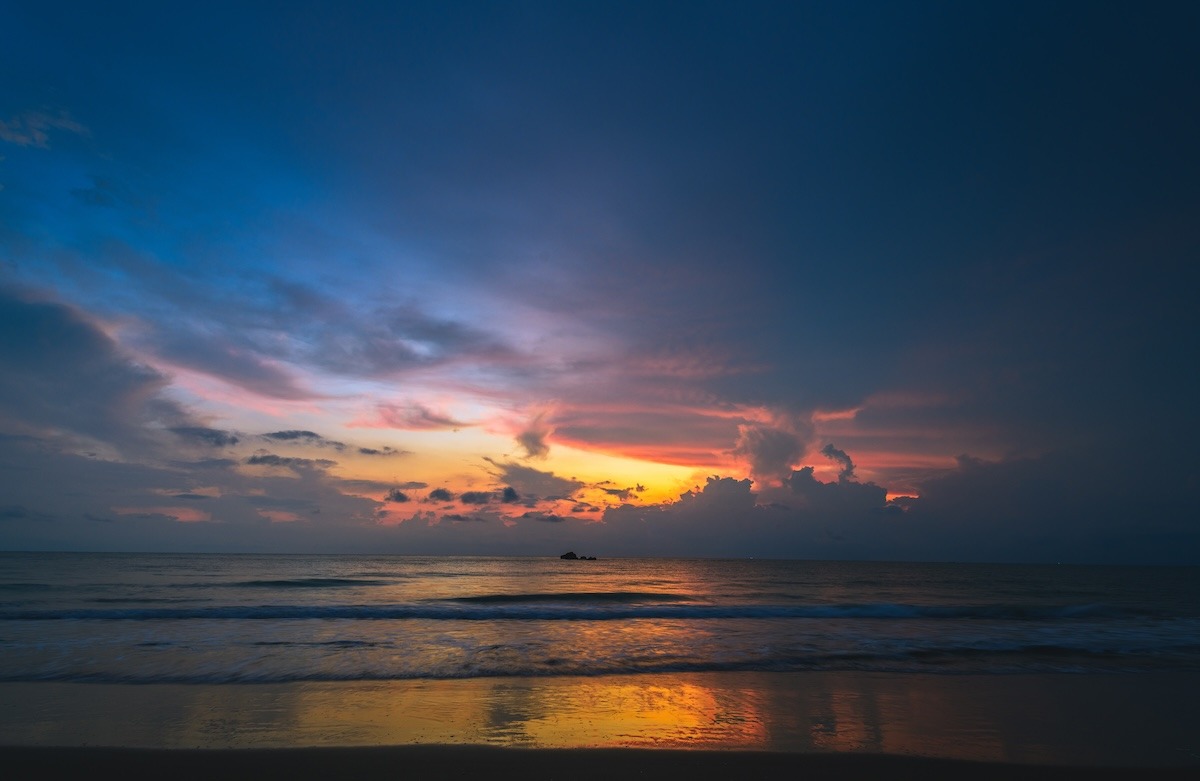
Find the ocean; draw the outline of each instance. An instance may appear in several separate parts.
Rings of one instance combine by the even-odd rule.
[[[239,684],[531,677],[578,677],[675,673],[840,671],[949,675],[1186,672],[1200,671],[1200,568],[680,559],[600,559],[291,555],[2,553],[0,557],[0,681],[129,684]]]

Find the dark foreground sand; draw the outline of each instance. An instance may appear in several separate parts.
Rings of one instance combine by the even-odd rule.
[[[598,677],[334,682],[240,685],[132,685],[38,682],[0,683],[0,780],[104,779],[165,781],[251,779],[319,780],[350,779],[523,779],[685,781],[770,778],[986,781],[992,779],[1200,779],[1200,674],[948,676],[838,673],[705,673]]]
[[[11,780],[113,778],[122,781],[168,781],[254,779],[288,779],[292,781],[347,779],[562,779],[566,781],[608,781],[639,778],[686,781],[795,778],[810,781],[857,779],[885,779],[889,781],[969,781],[1063,779],[1195,779],[1196,768],[1091,768],[992,763],[882,755],[640,749],[529,749],[429,745],[412,747],[211,750],[20,747],[0,748],[0,773]]]

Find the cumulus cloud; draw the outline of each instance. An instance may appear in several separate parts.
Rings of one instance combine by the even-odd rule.
[[[459,500],[464,504],[478,505],[482,505],[490,503],[493,497],[491,492],[475,491],[466,491],[459,496]]]
[[[777,415],[772,421],[764,423],[754,422],[738,425],[738,439],[732,453],[747,463],[750,474],[756,481],[769,482],[779,482],[787,477],[804,456],[814,435],[814,430],[811,421],[792,415]]]
[[[794,495],[802,500],[801,507],[809,512],[836,519],[850,513],[858,513],[882,510],[886,504],[886,489],[872,483],[859,483],[842,479],[835,483],[823,483],[815,479],[813,467],[807,466],[792,473],[785,483]]]
[[[428,500],[435,502],[448,502],[454,500],[454,494],[447,489],[438,487],[430,491],[428,495]]]
[[[386,501],[394,503],[406,503],[410,501],[410,497],[403,491],[398,488],[393,488],[388,491],[386,498]]]

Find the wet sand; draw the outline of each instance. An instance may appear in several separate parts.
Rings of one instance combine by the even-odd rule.
[[[799,772],[810,778],[991,778],[1130,777],[1135,769],[1154,769],[1158,778],[1193,777],[1200,768],[1200,673],[977,675],[746,672],[582,677],[200,685],[127,685],[41,682],[0,684],[0,767],[24,768],[15,778],[81,777],[102,767],[124,778],[261,777],[318,778],[333,773],[369,778],[405,772],[453,777],[488,775],[574,779],[627,774],[637,777],[748,778]]]

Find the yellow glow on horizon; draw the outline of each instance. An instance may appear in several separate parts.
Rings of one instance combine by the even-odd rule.
[[[633,488],[640,485],[646,489],[637,495],[640,502],[653,503],[676,499],[692,482],[696,471],[693,467],[659,463],[607,454],[597,453],[560,445],[554,445],[543,466],[536,466],[536,462],[527,462],[536,468],[550,469],[560,476],[577,479],[589,483],[611,482],[613,488]]]

